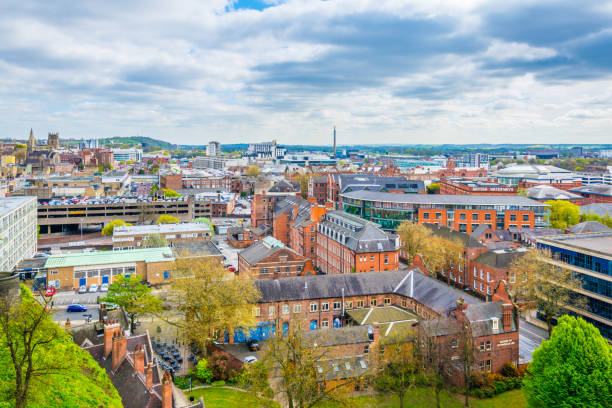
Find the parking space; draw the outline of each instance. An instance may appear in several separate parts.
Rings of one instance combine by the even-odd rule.
[[[67,305],[54,306],[52,310],[52,320],[56,322],[61,325],[65,323],[67,318],[70,318],[71,324],[75,326],[86,323],[89,317],[92,320],[97,320],[99,317],[99,305],[96,304],[92,305],[86,305],[88,311],[78,312],[67,312]]]
[[[226,262],[230,263],[233,267],[238,268],[238,252],[241,250],[232,247],[228,244],[224,236],[219,238],[213,241],[217,246],[225,257],[226,258]]]
[[[85,293],[81,294],[71,291],[66,292],[56,292],[53,298],[54,305],[60,306],[63,305],[75,304],[76,303],[86,305],[93,305],[97,304],[97,298],[106,296],[106,292]]]

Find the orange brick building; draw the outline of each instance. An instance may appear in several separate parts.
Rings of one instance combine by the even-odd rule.
[[[517,191],[517,187],[504,185],[502,184],[481,179],[455,178],[442,178],[440,181],[440,194],[457,195],[516,195]]]
[[[253,279],[274,279],[292,277],[307,274],[314,274],[314,269],[311,260],[304,257],[287,247],[279,241],[271,237],[267,237],[238,253],[238,274],[247,276]]]

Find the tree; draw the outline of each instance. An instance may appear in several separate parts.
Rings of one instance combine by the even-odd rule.
[[[168,299],[173,305],[174,315],[165,317],[167,321],[181,330],[189,340],[201,346],[203,351],[211,340],[222,338],[224,331],[232,332],[237,327],[248,327],[255,323],[252,311],[253,304],[259,299],[260,295],[252,280],[236,276],[225,269],[221,263],[216,260],[190,257],[185,257],[175,262],[175,270],[170,288],[167,294]]]
[[[317,347],[316,342],[325,335],[325,330],[321,332],[313,345],[312,340],[307,340],[299,326],[300,322],[294,322],[294,329],[284,336],[280,333],[267,341],[263,361],[267,366],[269,372],[273,371],[276,384],[274,391],[280,399],[286,400],[288,408],[310,408],[322,406],[340,406],[347,403],[346,389],[358,379],[358,367],[353,367],[354,373],[346,373],[342,377],[334,371],[334,366],[342,363],[330,354],[330,347]]]
[[[542,343],[533,354],[533,359],[528,368],[523,384],[523,388],[529,407],[537,408],[544,407],[609,407],[612,393],[612,354],[611,347],[594,326],[580,318],[569,316],[562,316],[552,333],[550,339]]]
[[[132,226],[132,224],[124,222],[123,220],[118,219],[110,222],[104,226],[101,233],[105,236],[112,236],[114,231],[114,228],[122,226]]]
[[[121,399],[106,373],[93,359],[88,352],[73,343],[69,335],[50,319],[50,307],[51,299],[40,295],[41,303],[33,297],[30,291],[22,285],[20,298],[15,299],[4,295],[0,300],[0,406],[4,407],[13,406],[19,408],[28,406],[61,407],[89,407],[93,406],[122,407]]]
[[[549,220],[552,228],[564,229],[580,222],[580,208],[576,205],[568,201],[562,200],[550,200],[545,203],[551,207],[550,210]]]
[[[427,194],[439,194],[440,192],[440,183],[433,183],[426,187]]]
[[[421,224],[416,223],[409,221],[403,221],[397,229],[397,234],[399,235],[402,248],[403,251],[408,254],[408,260],[412,261],[415,255],[421,252],[432,235],[433,235],[431,231]]]
[[[195,219],[196,224],[197,223],[204,223],[208,225],[210,229],[210,232],[211,236],[214,236],[214,226],[209,218],[203,217],[199,217]]]
[[[376,365],[376,370],[373,376],[372,382],[377,392],[387,395],[394,394],[398,396],[399,400],[399,407],[403,408],[406,395],[409,391],[415,387],[421,370],[420,362],[414,350],[412,342],[406,342],[401,339],[392,339],[384,345],[384,349],[379,354],[380,358]]]
[[[134,323],[138,317],[151,314],[155,314],[161,311],[161,300],[156,296],[151,293],[152,289],[141,281],[141,276],[137,275],[128,276],[118,275],[113,278],[113,282],[109,288],[107,296],[100,300],[106,302],[115,304],[124,309],[128,316],[132,332],[135,327]]]
[[[250,165],[247,169],[245,174],[250,177],[257,177],[260,173],[261,172],[258,166],[254,165]]]
[[[163,214],[158,217],[156,224],[176,224],[180,223],[180,220],[176,217],[170,215],[164,214]]]
[[[143,241],[142,245],[146,248],[159,248],[166,247],[168,246],[168,242],[165,238],[165,237],[158,233],[154,233],[147,236]]]
[[[546,320],[549,336],[552,331],[552,321],[554,317],[564,311],[567,306],[578,308],[586,308],[585,298],[575,292],[582,289],[582,282],[573,271],[553,264],[550,255],[550,251],[533,248],[521,257],[517,257],[510,263],[509,278],[509,293],[515,301],[531,301]]]
[[[181,197],[182,195],[171,189],[162,189],[163,192],[165,197]]]
[[[213,371],[209,368],[208,367],[208,362],[205,358],[201,358],[196,366],[196,375],[198,379],[205,383],[211,383],[213,379]]]

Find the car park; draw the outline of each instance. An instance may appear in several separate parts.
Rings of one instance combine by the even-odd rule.
[[[89,289],[89,293],[94,293],[98,291],[98,285],[96,284],[92,284]]]
[[[79,304],[72,304],[67,307],[67,312],[83,312],[87,311],[87,307],[83,305]]]
[[[108,290],[109,285],[107,283],[103,283],[100,287],[100,291],[103,292],[107,292]]]
[[[83,293],[87,293],[87,286],[85,285],[81,285],[80,287],[79,285],[78,293],[83,294]]]

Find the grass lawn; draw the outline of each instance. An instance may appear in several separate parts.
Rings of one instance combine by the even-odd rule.
[[[258,407],[262,405],[261,402],[264,401],[249,393],[233,389],[213,387],[208,387],[194,390],[190,393],[186,392],[186,396],[195,396],[196,401],[203,396],[206,408],[227,408],[250,407]]]
[[[522,408],[527,407],[527,403],[523,393],[521,389],[517,389],[515,390],[511,390],[498,395],[491,399],[473,400],[471,406],[478,408]]]

